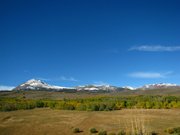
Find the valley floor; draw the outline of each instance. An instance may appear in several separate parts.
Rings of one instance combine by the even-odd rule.
[[[163,135],[167,134],[163,131],[170,127],[176,127],[180,126],[180,109],[153,109],[149,110],[143,109],[125,109],[117,111],[98,112],[76,111],[53,110],[47,108],[43,109],[21,110],[9,112],[0,112],[0,135],[71,135],[75,134],[72,131],[74,127],[80,128],[83,132],[77,134],[82,135],[90,135],[89,128],[95,127],[98,130],[105,130],[109,132],[107,133],[113,132],[117,133],[121,129],[132,130],[132,125],[141,126],[143,125],[146,130],[151,131],[155,131]]]

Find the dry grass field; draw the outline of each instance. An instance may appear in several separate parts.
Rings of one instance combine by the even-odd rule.
[[[105,130],[109,132],[107,133],[113,132],[117,133],[121,129],[132,130],[132,127],[137,126],[143,126],[144,129],[148,131],[155,131],[163,135],[167,135],[163,130],[169,127],[175,127],[180,126],[180,110],[176,109],[165,109],[167,110],[161,109],[157,110],[153,109],[149,110],[133,109],[125,109],[117,111],[97,112],[78,111],[74,111],[52,110],[47,108],[45,109],[21,110],[9,112],[0,112],[0,135],[70,135],[75,134],[71,131],[76,127],[80,128],[83,132],[77,134],[82,135],[90,135],[89,128],[95,127],[98,130]]]

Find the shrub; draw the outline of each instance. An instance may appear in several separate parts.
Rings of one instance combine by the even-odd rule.
[[[180,127],[175,127],[177,128],[169,128],[164,131],[170,134],[180,134]]]
[[[65,104],[64,108],[62,109],[69,110],[75,110],[75,107],[71,104]]]
[[[39,108],[44,107],[44,102],[40,100],[39,100],[37,101],[36,102],[36,107]]]
[[[106,105],[104,104],[100,104],[99,111],[104,111],[106,107]]]
[[[174,132],[173,128],[168,128],[164,131],[170,134],[173,134]]]
[[[57,103],[54,101],[49,101],[48,103],[47,101],[47,106],[48,106],[52,109],[54,109]]]
[[[89,105],[88,103],[87,110],[90,111],[99,111],[99,106],[98,105],[94,103],[90,103]]]
[[[80,133],[80,129],[78,128],[74,128],[73,131],[73,133]]]
[[[100,135],[107,135],[107,131],[101,131],[97,134]]]
[[[80,104],[77,104],[76,109],[77,110],[81,111],[85,111],[86,109],[86,105],[82,103],[78,103]]]
[[[119,131],[118,135],[126,135],[126,132],[124,130],[120,130],[122,131]]]
[[[173,134],[174,132],[172,128],[169,128],[164,131],[170,134]]]
[[[114,103],[110,103],[106,105],[106,109],[104,110],[108,111],[111,111],[115,109],[115,104]]]
[[[180,134],[180,127],[176,127],[178,128],[174,128],[175,133],[176,133]]]
[[[90,131],[90,133],[97,133],[98,131],[97,132],[96,128],[91,128]]]
[[[11,104],[5,103],[1,108],[2,111],[10,111],[17,110],[16,104]]]

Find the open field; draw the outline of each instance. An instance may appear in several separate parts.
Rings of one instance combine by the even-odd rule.
[[[17,92],[11,91],[13,92],[0,92],[0,135],[73,135],[73,128],[79,128],[83,131],[77,134],[82,135],[90,135],[89,129],[93,127],[97,129],[98,131],[105,130],[109,133],[113,132],[116,133],[122,129],[126,131],[134,131],[134,129],[142,129],[149,133],[149,132],[154,131],[162,135],[169,135],[163,131],[168,128],[180,127],[180,106],[180,96],[172,96],[164,94],[160,95],[150,95],[152,94],[144,95],[133,94],[124,95],[121,93],[68,93],[60,92],[38,91],[23,91]]]
[[[137,121],[145,126],[148,131],[156,131],[162,135],[166,135],[164,129],[171,127],[175,127],[180,126],[180,109],[152,109],[148,110],[144,109],[125,109],[117,111],[109,111],[105,112],[105,111],[100,112],[88,111],[74,111],[54,110],[46,108],[44,109],[20,110],[16,111],[6,112],[0,112],[0,135],[70,135],[74,134],[72,131],[73,128],[76,127],[80,128],[83,132],[77,134],[83,135],[87,135],[91,133],[89,133],[89,128],[94,127],[99,130],[103,129],[108,131],[108,133],[113,132],[117,132],[122,128],[131,130],[132,126],[132,122]]]

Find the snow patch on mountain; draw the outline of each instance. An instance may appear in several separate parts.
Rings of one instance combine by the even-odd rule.
[[[64,87],[58,86],[50,85],[40,80],[32,79],[31,79],[15,88],[15,90],[33,90],[48,89],[46,90],[51,89],[55,90],[68,89],[73,89],[68,87]]]
[[[158,84],[150,84],[142,86],[140,89],[154,89],[167,88],[179,86],[177,84],[167,83],[160,83]]]
[[[50,90],[61,91],[65,90],[82,91],[100,91],[115,92],[125,90],[151,90],[155,89],[172,88],[180,88],[180,86],[175,84],[169,83],[165,83],[151,84],[145,85],[141,87],[137,88],[134,88],[130,86],[119,87],[108,85],[88,85],[73,87],[64,87],[60,86],[50,85],[40,80],[32,79],[20,85],[13,89],[14,90]]]
[[[79,91],[84,91],[82,90],[87,91],[93,91],[104,90],[109,91],[107,90],[112,90],[112,91],[117,89],[117,87],[108,85],[87,85],[83,86],[79,86],[75,88]]]
[[[125,86],[121,88],[132,90],[136,90],[136,88],[129,86]]]

